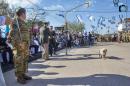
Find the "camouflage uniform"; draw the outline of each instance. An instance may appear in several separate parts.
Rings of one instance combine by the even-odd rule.
[[[20,30],[22,42],[20,39],[20,36],[18,27],[16,21],[14,22],[13,27],[14,31],[13,29],[13,35],[12,33],[13,37],[12,35],[13,41],[14,50],[13,48],[14,57],[15,72],[16,77],[19,78],[23,77],[23,75],[27,72],[28,66],[28,65],[29,50],[28,50],[29,48],[29,44],[28,46],[29,40],[29,31],[25,22],[20,20],[19,18],[18,21]]]

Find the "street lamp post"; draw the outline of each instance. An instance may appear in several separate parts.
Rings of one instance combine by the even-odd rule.
[[[68,28],[67,17],[68,13],[74,10],[75,9],[76,9],[84,5],[88,4],[89,6],[89,2],[85,2],[85,3],[79,5],[75,7],[70,9],[71,10],[65,11],[64,17],[65,21],[65,28],[68,32]],[[67,41],[66,43],[66,55],[68,55],[67,49],[68,51],[67,46]],[[67,36],[67,32],[66,35]],[[67,38],[68,37],[66,37],[66,38]]]
[[[67,11],[64,16],[65,20],[65,28],[68,32],[68,27],[67,24],[68,26],[67,21]],[[67,48],[67,31],[66,34],[66,55],[68,55]]]

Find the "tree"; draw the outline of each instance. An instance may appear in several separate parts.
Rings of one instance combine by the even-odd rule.
[[[83,32],[83,31],[85,28],[85,24],[83,23],[73,22],[69,22],[67,23],[68,25],[68,30],[72,31],[73,32]]]
[[[31,29],[33,25],[33,24],[37,23],[39,26],[40,27],[44,24],[44,20],[42,21],[38,20],[36,21],[32,20],[28,20],[27,22],[27,26]]]
[[[1,1],[0,2],[0,15],[1,15],[3,16],[8,15],[9,11],[11,11],[9,8],[9,4],[7,3],[3,0]],[[7,11],[8,11],[8,12],[7,13]]]

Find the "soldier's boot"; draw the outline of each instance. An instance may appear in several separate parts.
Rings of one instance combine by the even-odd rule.
[[[49,58],[49,54],[47,52],[45,55],[45,60],[51,60]]]
[[[45,51],[44,57],[45,61],[47,58],[47,56],[46,58],[47,54]]]
[[[25,74],[24,73],[23,78],[26,80],[32,80],[32,77],[28,76]]]
[[[26,84],[27,83],[25,79],[22,77],[18,77],[17,80],[18,83],[22,84]]]
[[[46,55],[45,53],[42,53],[42,58],[44,59]]]

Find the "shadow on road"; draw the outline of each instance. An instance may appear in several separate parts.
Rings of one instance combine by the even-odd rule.
[[[29,68],[28,70],[30,75],[33,76],[38,76],[42,74],[43,75],[56,75],[60,73],[52,72],[47,72],[43,71],[46,70],[48,68],[63,68],[67,66],[53,66],[41,64],[32,64]]]
[[[57,55],[52,57],[66,57],[77,56],[81,56],[86,57],[94,55],[100,55],[98,54],[75,54],[71,55],[73,54],[70,54],[66,55]]]
[[[30,64],[32,65],[30,65],[28,70],[30,75],[33,76],[38,76],[42,74],[43,75],[56,75],[60,73],[52,72],[46,72],[44,71],[48,68],[59,68],[57,69],[67,67],[63,65],[54,66],[48,65],[43,64],[43,62],[36,61],[32,63]],[[38,64],[37,65],[37,63],[38,63]]]
[[[52,72],[38,71],[29,71],[29,73],[31,76],[35,76],[46,75],[56,75],[60,73]]]
[[[95,74],[93,75],[92,75],[84,77],[72,77],[64,78],[48,79],[35,79],[29,83],[32,84],[34,85],[32,86],[78,86],[76,85],[80,86],[78,85],[83,86],[130,86],[130,77],[120,75],[110,74]],[[39,85],[36,84],[39,83]]]
[[[62,65],[57,66],[53,66],[41,64],[30,64],[32,65],[28,67],[31,69],[40,69],[53,68],[62,68],[67,67]]]
[[[125,58],[122,58],[114,56],[109,56],[106,58],[116,60],[123,60]]]
[[[55,61],[65,61],[69,60],[67,61],[72,60],[90,60],[94,59],[98,59],[100,58],[92,57],[86,57],[88,58],[82,57],[77,57],[73,58],[53,58],[50,60]]]
[[[58,56],[55,56],[53,58],[51,58],[52,61],[65,61],[65,60],[92,60],[92,59],[101,59],[99,58],[99,54],[75,54],[75,55],[67,55],[67,56],[66,55],[58,55]],[[116,56],[107,56],[107,59],[111,59],[111,60],[123,60],[123,58],[117,57]],[[76,56],[77,57],[71,58],[71,56]],[[59,58],[59,57],[62,57],[62,58]],[[70,58],[69,58],[70,57]]]
[[[113,43],[101,42],[94,45],[97,46],[106,46],[115,45]]]

